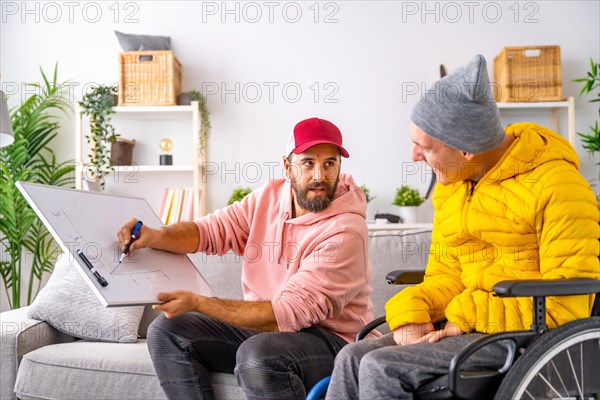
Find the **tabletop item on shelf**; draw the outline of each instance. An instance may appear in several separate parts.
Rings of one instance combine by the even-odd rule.
[[[171,50],[171,38],[167,36],[145,35],[126,33],[114,30],[114,32],[118,40],[121,47],[124,52],[130,51]]]
[[[251,193],[252,189],[248,187],[238,187],[234,189],[230,198],[228,201],[228,205],[230,205],[237,201],[240,201],[249,194]]]
[[[119,53],[119,106],[175,106],[177,97],[181,92],[182,69],[181,65],[171,50],[147,50],[143,51],[128,51]]]
[[[403,185],[397,189],[394,201],[392,204],[399,207],[399,213],[401,220],[405,223],[418,223],[418,208],[424,201],[417,190],[407,185]]]
[[[132,165],[133,154],[133,150],[136,142],[135,139],[130,140],[118,137],[115,141],[111,143],[111,164],[115,166],[127,166]]]
[[[206,148],[206,144],[211,130],[210,113],[207,107],[207,101],[205,96],[200,92],[196,90],[191,90],[180,94],[177,98],[177,105],[191,105],[194,100],[197,104],[200,115],[201,123],[199,133],[198,131],[199,136],[200,152],[204,155]]]
[[[173,165],[173,156],[168,153],[172,150],[173,144],[172,140],[168,138],[163,138],[160,143],[160,147],[164,153],[160,155],[160,165]]]
[[[115,97],[117,90],[115,86],[97,85],[91,88],[83,97],[79,104],[82,114],[89,117],[89,133],[85,137],[89,145],[89,157],[90,167],[87,179],[91,181],[99,180],[102,189],[104,187],[104,177],[112,170],[109,154],[109,145],[116,141],[119,136],[113,127],[111,117],[114,113]]]
[[[561,61],[560,46],[522,46],[520,47],[504,47],[494,60],[494,82],[493,86],[495,99],[499,102],[525,102],[558,101],[563,100],[562,89]]]
[[[361,184],[361,189],[362,189],[365,195],[367,203],[368,203],[374,199],[375,199],[375,196],[372,196],[370,190],[366,185],[367,184],[363,184],[362,186]]]
[[[382,220],[386,223],[388,222],[391,223],[401,223],[402,221],[400,217],[400,216],[392,214],[386,213],[377,213],[375,216],[375,221]]]

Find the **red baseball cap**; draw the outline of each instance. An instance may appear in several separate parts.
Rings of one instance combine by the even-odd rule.
[[[348,158],[349,154],[342,146],[342,136],[340,130],[332,123],[326,120],[317,118],[310,118],[297,123],[290,135],[286,149],[286,156],[293,152],[295,154],[301,154],[309,148],[319,144],[330,144],[335,145],[339,149],[342,156]]]

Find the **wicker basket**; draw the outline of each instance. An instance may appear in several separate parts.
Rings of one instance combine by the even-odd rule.
[[[562,100],[562,86],[561,69],[560,46],[525,46],[523,47],[506,47],[494,58],[494,93],[497,102],[530,102]]]
[[[119,106],[176,105],[176,99],[181,91],[181,66],[172,51],[134,51],[119,53],[120,72],[119,87]]]

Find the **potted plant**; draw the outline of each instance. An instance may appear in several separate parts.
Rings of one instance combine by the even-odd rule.
[[[374,199],[376,197],[370,195],[370,190],[364,183],[361,187],[361,188],[365,194],[366,199],[367,203],[368,203]]]
[[[207,103],[206,99],[202,93],[195,90],[184,92],[178,96],[177,103],[180,105],[189,105],[193,101],[197,101],[200,115],[201,125],[199,133],[200,152],[203,154],[205,150],[207,141],[211,131],[210,114],[207,107]]]
[[[401,187],[396,189],[396,193],[395,198],[392,204],[399,207],[399,214],[403,223],[414,223],[418,222],[418,208],[424,201],[417,190],[407,185],[402,185]]]
[[[595,63],[591,57],[590,59],[590,71],[587,72],[587,76],[583,78],[575,79],[574,82],[579,82],[584,83],[584,85],[580,92],[580,96],[591,93],[595,90],[600,88],[600,63]],[[600,153],[600,136],[599,121],[597,118],[594,125],[590,126],[591,134],[576,133],[581,137],[583,148],[587,150],[589,154],[593,157],[594,153]],[[592,98],[589,102],[597,102],[599,107],[598,108],[599,119],[600,119],[600,90],[597,90],[596,94],[596,98]],[[598,201],[600,202],[600,190],[597,196]],[[598,168],[599,174],[599,187],[600,185],[600,168]],[[600,166],[600,163],[596,164]]]
[[[81,106],[83,115],[89,116],[90,120],[90,131],[89,135],[85,135],[86,140],[90,147],[90,151],[89,155],[91,166],[88,177],[90,181],[99,181],[102,188],[104,188],[104,177],[112,168],[109,155],[108,145],[114,143],[119,137],[111,123],[112,108],[115,104],[115,96],[118,89],[114,86],[99,85],[94,87],[88,93],[84,95],[83,100],[78,104]]]
[[[0,241],[4,255],[0,261],[0,276],[7,293],[9,306],[13,309],[19,308],[24,300],[30,305],[39,290],[44,273],[51,273],[60,250],[43,224],[36,216],[15,185],[16,181],[24,181],[52,185],[73,187],[74,165],[73,160],[58,162],[50,146],[51,141],[59,134],[61,128],[55,111],[67,112],[71,107],[64,95],[67,91],[67,83],[57,84],[57,64],[51,81],[40,68],[44,84],[26,84],[35,91],[28,99],[9,112],[15,141],[10,145],[0,148]],[[28,275],[23,270],[26,254],[31,254],[31,269]],[[27,288],[27,296],[22,299],[21,288]]]
[[[249,194],[251,193],[252,189],[248,187],[245,188],[241,187],[237,187],[239,188],[235,188],[228,202],[228,205],[230,205],[237,201],[240,201]]]

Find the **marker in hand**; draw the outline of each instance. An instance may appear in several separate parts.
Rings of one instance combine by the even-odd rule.
[[[115,268],[123,261],[129,252],[130,248],[130,247],[138,236],[141,228],[143,224],[142,221],[138,221],[134,226],[129,242],[126,246],[122,253],[122,254],[118,262],[115,266]]]

